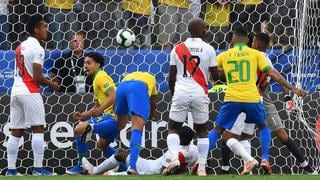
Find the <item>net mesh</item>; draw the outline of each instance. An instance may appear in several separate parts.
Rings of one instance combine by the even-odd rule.
[[[117,84],[125,74],[137,70],[150,72],[156,76],[158,88],[162,94],[159,98],[157,119],[159,120],[148,125],[144,134],[144,148],[141,153],[142,157],[153,158],[159,157],[166,148],[167,123],[169,114],[170,97],[167,82],[169,52],[173,45],[188,38],[187,23],[190,18],[197,16],[205,19],[209,26],[207,40],[212,46],[220,52],[229,47],[232,29],[239,24],[246,26],[248,32],[265,32],[269,34],[272,40],[268,54],[276,69],[291,82],[308,90],[310,94],[302,100],[297,100],[298,113],[287,116],[283,104],[282,94],[273,94],[273,98],[282,119],[289,133],[314,167],[319,167],[319,138],[320,124],[319,116],[320,108],[319,88],[320,80],[319,46],[320,38],[319,1],[315,0],[294,1],[290,0],[253,0],[231,1],[224,4],[208,1],[177,1],[171,4],[166,1],[143,1],[136,6],[137,1],[113,0],[90,0],[68,1],[72,4],[55,1],[20,0],[11,2],[6,6],[0,6],[0,21],[1,27],[0,38],[0,90],[1,94],[0,117],[0,173],[4,174],[6,170],[6,160],[5,145],[9,131],[8,127],[9,115],[10,91],[13,81],[14,57],[14,50],[20,42],[26,39],[25,26],[27,19],[35,13],[43,14],[49,26],[49,34],[48,41],[42,43],[46,50],[46,59],[43,73],[49,77],[55,61],[64,57],[64,51],[68,49],[75,32],[85,31],[85,46],[86,52],[97,51],[105,56],[105,69]],[[45,137],[47,144],[45,165],[62,174],[66,169],[75,165],[77,156],[73,140],[73,128],[75,124],[71,114],[76,110],[83,111],[89,109],[93,104],[92,94],[53,93],[49,88],[43,88],[47,125]],[[302,171],[295,159],[277,139],[272,140],[271,154],[272,168],[275,173],[301,173]],[[17,165],[22,172],[30,172],[32,167],[31,135],[28,131],[24,138]],[[137,37],[135,45],[130,49],[123,49],[116,45],[115,37],[119,29],[127,27],[133,30]],[[222,94],[212,94],[211,98],[210,111],[210,126],[215,118],[223,98]],[[220,162],[220,150],[218,147],[209,157],[208,163],[210,172],[219,172]],[[101,162],[104,158],[98,149],[93,138],[89,143],[90,149],[88,157],[95,163]],[[125,148],[129,147],[127,129],[121,132],[120,140],[115,145]],[[241,162],[238,157],[232,156],[231,163],[234,172],[240,172],[242,167]],[[251,141],[253,145],[253,156],[259,157],[259,139],[255,136]],[[276,83],[271,82],[273,92],[280,92],[281,88]]]

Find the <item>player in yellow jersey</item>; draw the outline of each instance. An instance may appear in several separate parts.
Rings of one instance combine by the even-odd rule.
[[[117,122],[114,118],[113,105],[115,96],[115,92],[116,88],[114,83],[112,79],[106,72],[101,69],[104,64],[104,58],[101,54],[94,52],[87,54],[85,59],[84,66],[87,70],[88,75],[92,76],[95,102],[96,102],[95,106],[88,111],[83,112],[81,113],[76,111],[73,115],[74,119],[85,122],[81,122],[76,126],[75,130],[77,149],[79,156],[78,164],[74,167],[66,171],[67,174],[78,174],[83,172],[82,163],[81,159],[86,156],[88,151],[88,147],[85,143],[87,138],[93,134],[91,133],[97,134],[100,136],[98,144],[100,148],[104,151],[105,156],[110,157],[116,150],[108,145],[115,140],[120,130]]]
[[[277,71],[270,67],[264,56],[258,51],[250,48],[246,45],[249,41],[246,30],[240,26],[233,31],[232,43],[234,47],[222,53],[217,56],[217,63],[219,67],[223,68],[227,81],[227,86],[224,100],[215,122],[215,128],[209,133],[210,149],[215,148],[216,143],[221,134],[223,133],[223,138],[229,148],[235,153],[241,156],[245,162],[245,166],[243,172],[240,174],[248,174],[258,163],[251,155],[247,153],[241,143],[237,140],[237,136],[228,131],[224,131],[225,129],[230,130],[234,124],[239,114],[242,112],[246,113],[247,117],[246,122],[257,124],[260,130],[260,137],[262,153],[262,157],[261,166],[269,166],[269,149],[271,137],[270,130],[266,123],[266,117],[263,105],[260,101],[260,95],[256,85],[257,77],[257,71],[259,70],[268,74],[271,78],[287,88],[299,96],[303,96],[305,93],[304,89],[295,88],[284,79]]]
[[[145,124],[148,119],[153,118],[155,113],[157,100],[157,95],[156,80],[154,76],[146,72],[134,72],[125,76],[121,83],[118,85],[115,97],[115,102],[114,107],[116,116],[119,123],[127,123],[130,117],[131,122],[132,126],[131,127],[130,150],[129,166],[127,172],[129,174],[135,175],[138,172],[136,167],[136,163],[139,155],[141,143],[142,135],[142,131]]]

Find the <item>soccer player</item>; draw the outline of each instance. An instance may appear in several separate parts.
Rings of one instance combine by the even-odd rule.
[[[11,92],[10,113],[10,124],[11,134],[9,137],[7,144],[8,167],[7,176],[14,176],[21,175],[16,168],[16,163],[19,146],[19,141],[24,132],[27,127],[31,127],[32,133],[32,145],[34,164],[34,169],[32,173],[34,175],[43,175],[47,176],[56,174],[48,171],[43,168],[44,144],[44,136],[45,114],[44,106],[42,98],[40,94],[40,85],[50,86],[55,90],[59,90],[59,85],[55,82],[46,79],[41,73],[45,55],[44,49],[41,47],[40,42],[47,39],[47,25],[42,16],[40,15],[33,15],[29,20],[26,27],[30,36],[17,47],[15,53],[15,60],[14,81]]]
[[[256,86],[257,76],[257,71],[259,70],[266,73],[274,80],[299,96],[305,95],[305,91],[302,89],[294,87],[290,84],[275,70],[269,66],[263,55],[259,51],[252,49],[247,46],[248,41],[249,41],[246,30],[241,26],[234,28],[232,40],[234,47],[218,55],[217,60],[217,64],[224,69],[225,75],[227,79],[227,86],[224,101],[218,114],[215,124],[215,128],[209,133],[210,145],[210,149],[214,148],[219,137],[223,132],[223,138],[229,148],[235,153],[243,158],[245,162],[244,169],[241,174],[248,174],[258,163],[251,155],[247,153],[241,143],[237,140],[237,136],[231,132],[225,131],[225,129],[230,130],[241,112],[246,113],[247,118],[246,123],[253,123],[257,124],[260,130],[260,137],[262,152],[262,157],[261,166],[266,168],[270,166],[269,161],[269,149],[271,137],[270,130],[266,123],[266,117],[262,103],[260,101],[260,96]]]
[[[136,166],[136,164],[140,151],[141,142],[142,138],[142,131],[145,124],[148,119],[153,119],[155,113],[157,101],[157,97],[156,80],[154,76],[146,72],[141,72],[137,71],[126,75],[123,79],[118,85],[115,97],[115,102],[114,106],[116,117],[118,122],[125,125],[128,121],[130,116],[131,124],[130,153],[129,166],[127,170],[128,174],[137,175],[138,173]]]
[[[282,144],[286,145],[289,150],[297,159],[301,164],[300,164],[306,172],[310,173],[314,173],[314,170],[310,166],[302,154],[299,150],[295,143],[288,135],[276,108],[272,101],[270,96],[271,88],[269,84],[269,79],[264,72],[259,75],[259,82],[257,82],[259,86],[260,91],[263,96],[263,104],[265,109],[268,125],[271,131],[275,133],[275,134]],[[254,132],[254,125],[250,124],[245,124],[243,119],[238,121],[243,121],[242,124],[239,123],[231,129],[231,133],[232,132],[236,134],[241,134],[240,141],[250,155],[251,153],[251,145],[248,140],[252,136]],[[271,62],[266,53],[264,53],[268,47],[270,41],[270,37],[264,33],[259,33],[254,36],[253,41],[252,48],[260,51],[265,57],[271,67],[273,67]],[[266,167],[265,172],[267,174],[271,174],[272,171],[270,167]],[[291,100],[290,94],[285,95],[285,100],[287,101]],[[221,153],[228,153],[228,150],[224,149]],[[227,158],[225,162],[229,161]],[[226,155],[221,155],[224,156],[229,157]],[[229,166],[226,163],[225,166]],[[283,89],[286,90],[285,86]]]
[[[209,147],[207,122],[209,118],[209,102],[207,84],[209,74],[209,70],[214,82],[219,78],[216,62],[216,54],[214,48],[205,42],[203,40],[207,32],[207,27],[205,22],[198,18],[193,18],[188,25],[188,30],[192,36],[186,40],[186,41],[175,46],[171,52],[170,59],[169,82],[170,90],[173,96],[169,117],[170,119],[168,124],[169,132],[167,139],[167,143],[169,151],[175,157],[168,167],[174,170],[180,166],[178,159],[179,145],[180,144],[179,133],[181,130],[183,122],[186,120],[188,111],[190,110],[192,114],[194,122],[194,127],[198,137],[197,144],[199,155],[199,165],[197,174],[201,176],[206,176],[206,171],[205,169]]]
[[[114,115],[113,108],[116,87],[112,79],[106,72],[101,69],[104,64],[104,58],[101,54],[94,52],[87,54],[87,55],[84,61],[84,67],[86,68],[88,75],[92,76],[93,82],[94,97],[96,102],[95,106],[88,111],[83,112],[81,113],[76,111],[73,115],[74,119],[86,122],[80,122],[75,129],[76,141],[77,149],[79,158],[78,163],[76,166],[66,171],[67,174],[76,174],[83,173],[82,165],[81,161],[82,157],[86,157],[88,150],[88,145],[84,141],[86,140],[81,141],[80,135],[84,133],[85,129],[92,127],[96,123],[105,120],[111,120],[107,123],[112,123],[115,128],[111,130],[100,126],[104,124],[98,123],[97,126],[103,128],[102,130],[109,131],[114,131],[118,130],[117,126],[118,126],[117,122],[113,118]],[[115,149],[109,146],[110,141],[112,142],[114,138],[105,138],[101,137],[98,144],[101,149],[104,150],[104,154],[108,157],[114,153]],[[86,134],[90,134],[90,128]],[[103,117],[96,117],[101,115]],[[89,120],[89,118],[93,118]],[[87,125],[91,124],[91,126]]]
[[[187,126],[183,126],[180,133],[181,139],[179,149],[179,160],[181,165],[180,168],[175,171],[174,174],[186,172],[188,167],[191,167],[198,159],[198,151],[195,145],[190,144],[192,140],[195,136],[195,132],[191,128]],[[166,151],[162,156],[157,159],[153,160],[144,159],[139,157],[137,161],[137,170],[140,175],[150,175],[161,174],[162,171],[167,171],[168,163],[172,158],[174,158],[170,152]],[[129,154],[127,151],[119,150],[114,155],[104,161],[99,166],[95,167],[85,158],[82,159],[83,163],[83,167],[91,174],[96,175],[115,168],[119,165],[120,162],[124,162],[128,163],[128,158]],[[108,174],[111,175],[113,174]]]

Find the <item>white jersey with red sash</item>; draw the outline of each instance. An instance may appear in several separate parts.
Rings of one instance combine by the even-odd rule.
[[[208,94],[207,83],[208,81],[209,67],[213,67],[216,66],[216,53],[213,47],[205,42],[199,38],[188,38],[185,42],[181,43],[174,47],[170,55],[170,65],[175,65],[177,68],[177,80],[175,86],[175,93],[179,93],[198,94],[196,95],[203,94]]]
[[[194,124],[203,124],[207,122],[209,118],[208,116],[209,108],[209,102],[207,85],[209,73],[209,67],[217,66],[216,59],[216,54],[214,48],[199,38],[188,38],[185,42],[181,43],[174,47],[170,55],[170,65],[176,66],[177,70],[175,89],[170,110],[169,117],[172,120],[176,122],[185,122],[188,112],[191,112],[193,119]]]
[[[16,48],[15,55],[15,62],[14,83],[12,89],[11,96],[20,95],[28,95],[34,93],[40,93],[40,87],[33,79],[33,63],[37,63],[38,64],[43,65],[44,61],[44,50],[41,46],[38,40],[32,37],[29,37],[28,39],[24,41]]]

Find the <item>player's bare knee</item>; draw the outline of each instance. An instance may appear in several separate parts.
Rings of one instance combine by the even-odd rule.
[[[106,140],[102,138],[100,138],[97,145],[98,148],[103,151],[104,150],[106,149],[109,144],[110,143]]]
[[[279,140],[283,143],[287,142],[289,137],[288,136],[287,131],[286,133],[285,129],[282,128],[278,130],[277,129],[276,134]]]
[[[32,126],[31,129],[33,133],[44,133],[44,126],[42,125],[40,126]]]
[[[246,140],[250,139],[252,135],[247,134],[243,133],[242,133],[239,138],[240,141]]]
[[[176,133],[180,132],[182,127],[183,123],[172,121],[174,120],[169,120],[168,125],[169,133]]]
[[[220,127],[216,126],[215,125],[214,130],[221,134],[224,132],[224,129]]]
[[[23,137],[22,136],[24,132],[24,129],[12,129],[11,131],[11,135],[17,138]]]
[[[126,162],[127,156],[129,155],[128,151],[122,150],[123,149],[118,149],[115,153],[114,155],[115,159],[119,162]]]
[[[223,141],[226,142],[229,140],[227,139],[233,138],[238,139],[238,136],[227,131],[224,131],[223,134]]]
[[[203,124],[194,124],[194,128],[196,132],[198,137],[201,138],[206,138],[208,135],[208,128],[207,123]]]

